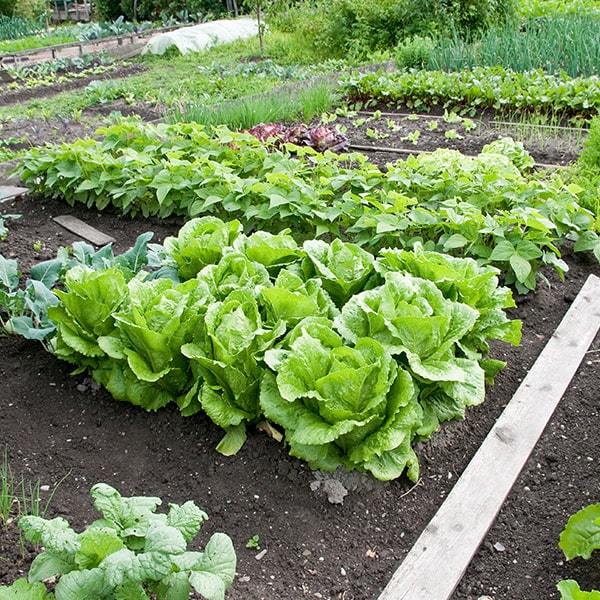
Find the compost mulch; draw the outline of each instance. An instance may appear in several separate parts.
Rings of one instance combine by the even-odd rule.
[[[246,444],[235,457],[224,457],[214,450],[223,433],[203,416],[182,417],[173,406],[152,413],[114,399],[84,374],[71,375],[72,366],[53,357],[38,343],[14,337],[0,337],[0,444],[5,445],[16,479],[42,483],[42,504],[53,494],[45,516],[65,516],[78,531],[97,518],[88,490],[99,481],[110,483],[124,495],[158,495],[166,503],[193,500],[210,516],[196,541],[201,548],[214,530],[231,535],[238,555],[237,577],[226,595],[229,600],[291,600],[301,598],[341,600],[375,600],[453,486],[547,342],[590,273],[600,276],[600,266],[589,254],[575,254],[566,246],[562,254],[570,268],[563,281],[551,270],[544,271],[548,281],[531,294],[516,297],[518,307],[508,312],[523,322],[523,340],[518,348],[494,342],[491,356],[508,362],[481,406],[469,408],[466,420],[446,423],[430,440],[415,447],[422,466],[417,484],[404,479],[382,483],[363,473],[313,473],[303,462],[288,456],[285,446],[258,429],[251,429]],[[454,595],[452,600],[516,600],[557,600],[556,582],[567,577],[578,580],[583,590],[598,587],[597,561],[565,560],[556,543],[570,514],[599,499],[598,409],[600,397],[600,342],[597,337]],[[78,239],[51,219],[69,213],[114,238],[117,253],[128,248],[141,232],[153,231],[156,243],[178,232],[181,219],[132,219],[34,196],[26,196],[0,205],[1,213],[21,213],[22,219],[7,221],[9,235],[0,245],[0,254],[18,259],[24,273],[34,263],[53,257],[59,246],[68,246]],[[0,526],[0,583],[7,584],[26,573],[36,551],[27,543],[22,547],[15,522]],[[64,139],[79,137],[93,119],[76,122],[46,123],[50,140],[52,127],[62,127]],[[373,154],[380,164],[399,158],[388,153]],[[245,547],[252,536],[259,536],[260,549]],[[351,144],[367,142],[348,128]],[[473,141],[470,153],[477,154],[484,140]],[[397,140],[386,138],[387,147],[407,134],[399,131]],[[44,141],[40,128],[36,144]],[[115,104],[102,110],[122,108]]]

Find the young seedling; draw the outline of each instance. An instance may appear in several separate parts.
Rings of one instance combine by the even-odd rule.
[[[250,549],[259,550],[260,550],[260,539],[258,534],[255,534],[250,538],[246,544],[246,548]]]

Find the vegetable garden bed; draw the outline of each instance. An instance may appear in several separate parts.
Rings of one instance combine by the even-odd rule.
[[[223,433],[200,413],[184,419],[173,406],[152,414],[129,404],[116,402],[85,375],[69,376],[71,367],[46,353],[40,345],[17,338],[1,338],[0,437],[9,446],[9,458],[16,472],[45,486],[42,495],[49,496],[63,476],[50,505],[49,516],[64,515],[79,531],[95,517],[88,491],[95,482],[106,481],[126,495],[159,495],[164,501],[182,503],[191,498],[210,516],[200,541],[203,545],[212,531],[224,531],[232,537],[238,554],[238,573],[227,598],[279,599],[314,598],[353,600],[376,598],[464,469],[550,336],[589,273],[600,275],[600,267],[588,254],[573,254],[566,248],[563,256],[570,268],[563,283],[552,269],[543,268],[550,286],[540,285],[535,292],[519,298],[509,317],[523,320],[523,339],[518,349],[496,341],[491,356],[508,362],[481,406],[469,408],[466,420],[446,423],[432,439],[415,447],[422,469],[416,485],[404,477],[384,484],[363,473],[326,475],[314,472],[258,427],[249,428],[247,442],[235,457],[223,457],[214,450]],[[576,578],[585,590],[595,586],[593,565],[581,562],[564,563],[556,541],[569,515],[596,498],[599,469],[595,433],[600,372],[596,367],[600,341],[596,340],[493,528],[455,594],[455,600],[471,600],[487,594],[496,600],[520,598],[559,598],[554,585],[561,579]],[[125,251],[142,232],[155,231],[155,242],[176,234],[184,221],[181,217],[122,220],[109,211],[99,212],[79,204],[69,207],[57,200],[28,198],[3,205],[3,213],[21,213],[24,218],[9,223],[9,236],[0,246],[3,255],[18,258],[21,269],[53,256],[59,246],[69,245],[77,239],[50,219],[69,212],[116,239],[116,251]],[[0,538],[0,582],[7,583],[26,572],[33,553],[29,546],[22,557],[16,529],[11,525]]]

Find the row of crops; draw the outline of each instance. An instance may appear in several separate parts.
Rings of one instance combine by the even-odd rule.
[[[191,122],[149,125],[135,119],[118,119],[88,139],[31,149],[22,155],[16,173],[34,192],[100,210],[110,207],[133,217],[182,215],[188,222],[177,237],[155,246],[143,235],[129,252],[115,257],[109,247],[96,252],[84,243],[60,251],[56,259],[35,266],[22,287],[16,260],[1,259],[1,315],[5,330],[41,340],[49,351],[87,371],[115,397],[154,410],[174,401],[185,415],[203,411],[227,433],[218,448],[229,455],[241,449],[248,425],[267,419],[282,429],[291,452],[316,468],[332,470],[338,465],[370,471],[382,479],[419,475],[413,444],[432,435],[441,421],[464,416],[465,407],[483,401],[486,381],[492,381],[502,364],[487,357],[490,338],[519,343],[519,324],[508,319],[504,310],[514,305],[508,285],[522,295],[535,290],[551,267],[562,276],[568,267],[560,255],[564,245],[599,255],[595,152],[598,124],[592,121],[586,160],[576,170],[539,173],[522,144],[506,138],[488,145],[474,158],[449,150],[413,156],[380,169],[360,153],[342,154],[257,139],[253,135]],[[599,112],[600,92],[597,76],[579,77],[535,71],[523,73],[497,66],[453,72],[408,69],[347,76],[338,89],[352,103],[423,108],[437,105],[462,111],[492,109],[588,120]],[[278,77],[272,64],[267,77]]]

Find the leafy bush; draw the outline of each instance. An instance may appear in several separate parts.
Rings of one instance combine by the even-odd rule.
[[[311,41],[323,56],[344,56],[350,53],[355,56],[364,57],[374,50],[387,51],[395,47],[400,40],[413,35],[435,35],[453,28],[462,33],[484,29],[496,21],[502,20],[512,13],[512,0],[460,0],[453,2],[445,0],[333,0],[329,2],[306,2],[292,8],[284,7],[285,15],[275,13],[274,24],[286,31],[301,30]]]
[[[157,214],[164,217],[174,213],[194,217],[202,215],[241,220],[246,230],[261,229],[276,233],[293,221],[299,240],[331,234],[376,251],[384,246],[409,248],[421,240],[430,249],[473,258],[503,269],[508,284],[514,283],[520,293],[535,289],[542,264],[553,265],[561,275],[566,269],[557,246],[567,238],[576,242],[575,250],[593,250],[600,258],[600,240],[593,229],[594,215],[577,204],[579,187],[567,187],[558,175],[548,179],[527,178],[511,160],[526,169],[532,160],[516,143],[506,139],[473,159],[449,149],[396,162],[383,171],[358,154],[340,155],[289,145],[281,151],[271,151],[249,133],[235,133],[223,128],[208,132],[202,126],[191,124],[149,126],[130,120],[100,130],[103,140],[93,139],[28,151],[18,170],[21,179],[35,190],[100,209],[112,204],[124,213]]]
[[[401,69],[413,68],[420,69],[425,69],[430,60],[435,48],[435,44],[432,38],[416,35],[400,41],[395,49],[394,58],[396,66]]]
[[[0,40],[11,40],[25,37],[33,35],[39,32],[42,27],[41,23],[38,18],[34,20],[18,16],[0,16]]]
[[[583,149],[578,160],[586,166],[600,171],[600,117],[598,116],[591,120],[587,138],[583,144]]]
[[[353,73],[342,79],[342,88],[349,100],[364,103],[384,103],[390,105],[406,105],[413,108],[428,108],[435,104],[444,107],[465,106],[472,110],[490,108],[501,111],[513,110],[584,118],[596,116],[600,110],[600,79],[596,77],[571,77],[563,72],[557,75],[551,75],[539,70],[521,73],[495,65],[494,67],[481,67],[455,72],[414,70],[389,72],[381,70],[375,73]]]
[[[188,551],[187,546],[199,532],[202,522],[209,517],[190,500],[182,505],[170,504],[168,514],[156,514],[155,510],[163,502],[158,497],[122,497],[117,490],[104,483],[98,483],[91,490],[95,508],[103,513],[103,518],[94,522],[80,533],[75,532],[64,518],[58,517],[50,520],[34,516],[25,516],[18,522],[27,539],[35,543],[41,543],[44,549],[32,562],[29,573],[29,583],[21,579],[9,588],[0,589],[0,598],[26,598],[30,600],[55,597],[46,594],[43,582],[58,576],[55,592],[56,600],[76,600],[82,598],[106,599],[119,598],[186,600],[193,589],[209,600],[224,600],[226,588],[232,583],[235,574],[236,558],[232,542],[224,533],[213,533],[203,552]]]

